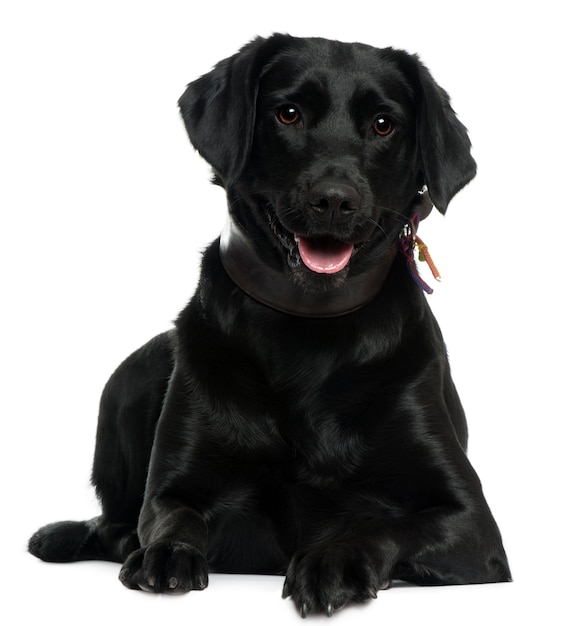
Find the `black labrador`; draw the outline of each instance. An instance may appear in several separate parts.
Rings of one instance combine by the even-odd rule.
[[[467,434],[465,417],[450,375],[444,342],[417,277],[412,258],[417,224],[434,206],[443,213],[454,195],[476,175],[466,128],[458,121],[447,96],[417,57],[399,50],[325,40],[276,35],[257,39],[188,86],[179,103],[192,144],[213,168],[216,182],[226,188],[230,219],[223,235],[205,251],[197,292],[176,320],[175,328],[151,340],[119,366],[102,394],[92,481],[102,503],[102,515],[90,521],[52,523],[31,537],[29,551],[48,562],[99,559],[123,562],[120,579],[127,588],[172,593],[206,588],[209,572],[285,574],[284,597],[291,596],[304,617],[309,611],[329,614],[348,603],[366,601],[398,579],[426,586],[510,581],[510,572],[498,530],[466,454]]]

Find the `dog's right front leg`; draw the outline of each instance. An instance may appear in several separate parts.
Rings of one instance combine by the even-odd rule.
[[[138,538],[141,547],[128,556],[120,572],[120,581],[129,588],[161,593],[181,593],[196,589],[204,589],[208,584],[208,528],[204,517],[195,505],[203,499],[197,494],[204,494],[211,489],[206,484],[204,466],[205,461],[197,451],[197,441],[201,435],[202,411],[203,405],[200,397],[199,406],[188,391],[190,382],[176,363],[171,377],[161,416],[157,424],[148,472],[145,495],[138,522]]]
[[[171,501],[157,501],[143,510],[139,530],[139,534],[142,547],[128,556],[120,572],[120,580],[128,588],[160,593],[183,593],[194,589],[201,590],[208,586],[208,564],[205,556],[207,551],[207,528],[205,523],[194,510]]]

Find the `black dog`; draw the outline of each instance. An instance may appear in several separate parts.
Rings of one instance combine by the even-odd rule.
[[[323,40],[278,35],[254,41],[189,86],[179,103],[191,142],[213,167],[216,179],[228,192],[230,219],[226,233],[206,250],[197,292],[177,320],[175,329],[153,339],[119,366],[102,395],[93,477],[103,510],[101,517],[87,522],[61,522],[42,528],[30,539],[30,552],[49,562],[100,559],[123,562],[120,578],[128,588],[172,593],[207,587],[209,571],[285,574],[284,596],[292,596],[300,612],[332,612],[347,603],[372,598],[395,578],[419,584],[463,584],[511,580],[499,533],[466,455],[467,423],[450,375],[444,342],[410,263],[415,227],[434,205],[443,213],[454,195],[476,175],[467,133],[450,106],[448,97],[416,57],[401,51]]]

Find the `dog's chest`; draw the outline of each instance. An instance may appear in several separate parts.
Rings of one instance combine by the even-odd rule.
[[[226,436],[228,445],[249,461],[253,458],[259,470],[263,466],[269,467],[270,475],[277,475],[293,483],[324,487],[355,479],[362,475],[372,456],[374,437],[382,446],[381,432],[385,425],[381,417],[385,414],[388,396],[383,384],[376,385],[377,369],[367,376],[365,367],[348,366],[344,367],[318,369],[318,363],[312,360],[288,377],[271,379],[263,374],[257,392],[236,386],[238,393],[233,402],[235,410],[231,411]]]
[[[197,390],[203,394],[198,404],[211,407],[209,419],[195,424],[200,430],[209,429],[206,437],[226,458],[237,459],[237,467],[302,484],[329,484],[357,478],[371,462],[376,446],[380,451],[385,445],[385,416],[398,397],[385,381],[393,368],[389,337],[381,331],[383,323],[371,324],[364,318],[339,318],[331,320],[306,320],[262,313],[262,319],[240,329],[232,322],[224,333],[207,344],[191,346],[189,353],[196,355]],[[206,352],[204,346],[217,344],[220,349]]]

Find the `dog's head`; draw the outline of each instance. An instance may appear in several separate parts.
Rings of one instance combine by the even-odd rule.
[[[426,185],[433,204],[444,214],[453,196],[476,175],[467,132],[450,106],[449,99],[417,57],[402,51],[317,39],[303,39],[278,34],[267,39],[257,39],[189,85],[178,103],[192,144],[214,169],[215,180],[227,190],[230,210],[237,223],[255,241],[262,260],[287,272],[292,281],[312,291],[341,288],[348,277],[360,275],[379,263],[409,218],[413,217],[422,201],[421,191]]]

